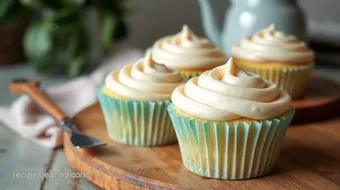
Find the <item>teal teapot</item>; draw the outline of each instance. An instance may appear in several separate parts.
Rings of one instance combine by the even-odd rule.
[[[233,45],[238,43],[245,37],[251,35],[274,23],[277,29],[284,32],[295,36],[302,41],[306,41],[306,27],[304,15],[296,0],[231,0],[230,4],[226,13],[223,25],[219,23],[215,12],[213,8],[213,0],[199,0],[200,7],[203,27],[204,31],[209,39],[222,49],[229,56]]]

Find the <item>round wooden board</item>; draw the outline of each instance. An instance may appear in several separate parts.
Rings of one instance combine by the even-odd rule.
[[[281,189],[340,189],[340,150],[338,146],[340,143],[340,118],[337,118],[316,124],[295,125],[288,130],[276,169],[270,175],[255,179],[234,181],[210,179],[199,176],[190,172],[183,166],[179,149],[177,144],[167,146],[153,147],[143,147],[131,146],[120,144],[110,139],[107,135],[102,113],[98,103],[82,111],[75,117],[75,121],[79,130],[84,133],[100,139],[108,143],[106,146],[90,149],[76,149],[70,142],[68,133],[64,133],[64,147],[67,159],[72,167],[79,172],[86,172],[88,180],[100,187],[106,189],[237,189],[272,189],[276,188]]]
[[[292,124],[299,124],[316,122],[326,120],[334,117],[340,114],[340,85],[334,81],[318,75],[312,75],[309,80],[307,86],[306,92],[304,97],[300,99],[293,101],[293,104],[296,110],[296,112]]]

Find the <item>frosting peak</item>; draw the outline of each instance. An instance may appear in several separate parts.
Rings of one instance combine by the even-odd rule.
[[[170,100],[171,94],[174,89],[179,85],[183,83],[183,81],[180,75],[177,71],[173,71],[153,61],[151,54],[147,54],[146,57],[141,59],[134,64],[130,64],[125,66],[119,71],[115,71],[109,74],[106,78],[105,83],[105,87],[118,94],[124,97],[134,100],[150,101],[165,100]]]
[[[180,33],[162,38],[155,42],[152,48],[153,57],[156,62],[163,64],[169,68],[174,69],[210,69],[223,64],[227,59],[221,50],[213,45],[208,39],[198,36],[191,31],[187,25],[184,25]]]
[[[286,92],[279,90],[277,86],[271,82],[263,80],[260,76],[254,73],[246,72],[238,68],[231,57],[226,64],[215,68],[189,80],[186,84],[183,84],[176,88],[172,94],[171,98],[176,107],[196,117],[209,120],[223,121],[246,117],[244,118],[261,119],[266,119],[278,116],[287,111],[291,105],[291,101],[290,97]]]
[[[314,58],[314,54],[307,46],[304,42],[300,41],[295,37],[287,34],[281,31],[277,31],[275,25],[271,23],[271,25],[255,34],[244,39],[239,44],[232,47],[232,54],[237,57],[257,61],[276,61],[299,62],[303,62],[310,63]]]
[[[190,29],[187,25],[184,25],[182,28],[181,35],[182,39],[181,37],[182,40],[188,39],[189,40],[193,39],[197,39],[197,37]]]
[[[192,45],[192,42],[195,41],[199,41],[199,37],[191,31],[189,27],[186,25],[184,25],[181,32],[179,34],[180,38],[179,43],[184,46],[188,46]],[[173,38],[173,40],[177,40],[179,39]]]
[[[248,87],[255,88],[264,88],[265,84],[262,78],[258,75],[254,73],[249,73],[242,70],[235,64],[232,58],[230,58],[226,64],[225,68],[226,68],[223,78],[221,80],[222,82],[227,83],[238,86]]]

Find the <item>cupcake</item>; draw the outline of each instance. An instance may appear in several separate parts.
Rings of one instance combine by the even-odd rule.
[[[183,83],[181,76],[177,71],[173,71],[162,65],[156,64],[152,59],[150,53],[148,56],[138,61],[134,64],[130,64],[126,66],[119,71],[114,71],[107,76],[104,85],[98,89],[97,93],[106,124],[109,136],[114,140],[124,144],[147,146],[153,146],[169,144],[176,142],[176,135],[171,123],[170,117],[167,112],[167,107],[170,101],[172,91],[179,85]]]
[[[203,72],[225,63],[227,58],[221,50],[213,45],[208,39],[195,35],[188,27],[189,26],[184,25],[182,30],[179,34],[164,37],[155,42],[152,48],[153,59],[158,63],[163,64],[167,67],[171,69],[178,70],[183,77],[187,79],[192,77],[197,76]]]
[[[314,54],[303,41],[298,41],[295,37],[276,30],[274,25],[271,25],[267,28],[266,28],[254,35],[246,38],[239,43],[239,44],[232,47],[232,55],[236,64],[241,68],[247,71],[258,73],[263,79],[272,81],[277,84],[280,88],[284,90],[294,99],[298,98],[303,96],[308,78],[312,70],[314,63]]]
[[[238,68],[231,58],[226,64],[215,68],[189,80],[186,84],[183,84],[176,88],[172,94],[172,103],[167,107],[177,135],[183,162],[185,167],[192,172],[202,176],[221,179],[243,179],[252,178],[264,175],[272,171],[278,157],[283,138],[294,114],[294,109],[291,103],[290,97],[287,93],[279,89],[274,83],[262,79],[259,75],[243,71]]]

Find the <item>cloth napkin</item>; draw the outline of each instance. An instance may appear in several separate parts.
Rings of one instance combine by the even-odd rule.
[[[71,117],[86,107],[96,102],[96,88],[100,85],[107,74],[113,70],[118,70],[124,65],[133,63],[143,56],[142,52],[136,49],[123,48],[115,52],[114,56],[109,58],[96,70],[89,75],[80,77],[63,84],[45,89],[45,91],[66,114]],[[32,141],[42,146],[50,148],[55,148],[62,145],[62,130],[56,124],[55,120],[36,105],[28,95],[22,95],[9,106],[0,106],[0,121],[17,133],[23,137]]]

